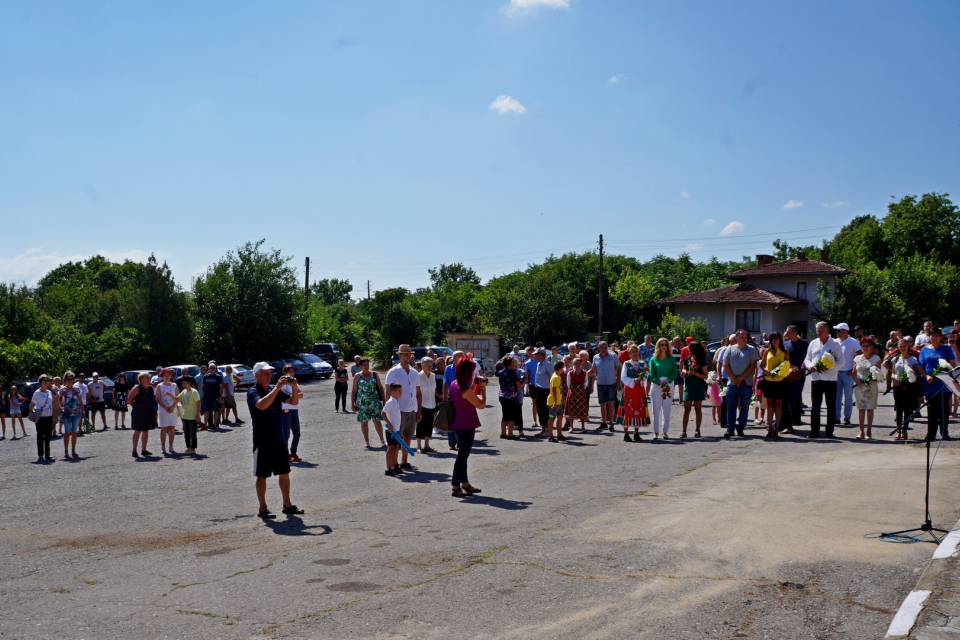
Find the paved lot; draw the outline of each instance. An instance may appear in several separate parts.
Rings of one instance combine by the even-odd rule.
[[[810,442],[796,436],[764,443],[761,429],[748,429],[748,439],[720,440],[718,428],[706,423],[702,441],[624,443],[619,435],[589,433],[559,445],[531,439],[515,443],[498,439],[499,409],[487,409],[470,469],[484,496],[461,501],[448,495],[453,453],[416,457],[420,472],[399,480],[382,476],[383,453],[364,451],[354,415],[333,414],[332,380],[304,386],[302,462],[292,475],[293,499],[307,514],[266,523],[257,519],[251,471],[249,422],[200,436],[200,456],[135,461],[129,456],[130,431],[99,433],[80,438],[81,461],[36,465],[34,438],[0,442],[0,546],[4,550],[0,571],[0,638],[403,638],[497,637],[506,638],[879,638],[933,552],[933,544],[883,544],[865,534],[918,525],[922,519],[923,448],[891,442],[888,427],[874,430],[880,441],[854,442],[855,428],[840,428],[838,440]],[[931,508],[938,527],[956,522],[960,503],[955,487],[960,461],[956,448],[944,446],[936,460]],[[890,396],[884,397],[877,423],[891,424]],[[268,496],[276,511],[281,504],[273,481]]]

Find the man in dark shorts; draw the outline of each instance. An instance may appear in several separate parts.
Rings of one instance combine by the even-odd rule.
[[[282,433],[281,404],[290,397],[279,388],[285,379],[281,378],[276,386],[270,384],[272,367],[265,362],[259,362],[253,367],[256,383],[247,392],[247,402],[252,424],[254,472],[256,479],[256,490],[259,503],[259,518],[272,519],[276,517],[268,508],[266,502],[266,478],[277,474],[283,501],[283,514],[294,515],[305,513],[290,501],[290,474],[289,452]]]
[[[208,372],[202,377],[203,392],[201,398],[202,410],[206,417],[206,423],[207,429],[218,429],[220,422],[219,410],[220,406],[220,400],[225,386],[223,377],[219,372],[215,362],[211,361],[208,365]]]
[[[90,410],[90,417],[93,429],[96,430],[96,417],[99,412],[102,422],[104,431],[107,430],[105,411],[106,407],[104,397],[106,387],[104,383],[100,381],[98,372],[92,373],[92,381],[87,385]]]

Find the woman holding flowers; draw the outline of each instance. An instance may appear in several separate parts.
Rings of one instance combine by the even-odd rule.
[[[775,331],[768,336],[768,346],[761,359],[762,378],[758,383],[762,390],[766,405],[767,438],[777,438],[781,427],[782,411],[782,402],[790,392],[790,388],[784,381],[789,374],[790,367],[789,356],[783,346],[783,341],[780,333]]]
[[[567,369],[566,378],[568,390],[564,413],[571,427],[571,433],[573,429],[573,420],[577,419],[581,422],[580,432],[585,431],[585,421],[588,416],[588,406],[587,389],[589,377],[586,371],[582,368],[583,360],[578,357],[572,359],[573,369]]]
[[[909,341],[905,339],[900,339],[897,344],[897,349],[890,352],[885,360],[890,366],[892,379],[897,430],[895,440],[907,440],[908,418],[914,410],[920,390],[919,380],[924,376],[924,372],[919,366],[917,359],[911,354]]]
[[[869,337],[860,339],[861,354],[854,357],[852,372],[854,379],[854,394],[859,416],[859,433],[855,439],[872,439],[872,426],[879,393],[879,381],[882,375],[878,365],[880,358],[876,353],[877,349],[875,344]]]
[[[669,341],[665,338],[660,338],[656,344],[654,355],[649,361],[649,375],[646,385],[646,394],[651,397],[654,431],[653,441],[657,441],[662,430],[664,439],[669,439],[668,432],[672,399],[673,381],[679,377],[679,373],[676,360],[672,355]],[[651,395],[651,387],[654,383],[659,388],[655,389]]]
[[[631,345],[628,350],[629,358],[621,368],[620,379],[623,386],[623,397],[617,421],[623,425],[625,442],[630,442],[629,428],[634,427],[633,442],[640,442],[639,427],[648,424],[646,401],[646,393],[644,387],[644,381],[648,373],[646,364],[639,359],[639,350],[637,346]]]
[[[694,437],[701,437],[700,429],[702,421],[702,403],[707,397],[707,381],[709,370],[706,351],[700,343],[692,342],[689,347],[689,353],[690,357],[683,361],[683,367],[680,375],[685,379],[682,397],[684,407],[681,438],[687,437],[687,429],[691,408],[695,411],[695,432]]]
[[[928,343],[924,344],[919,353],[918,362],[925,374],[922,380],[922,393],[928,400],[928,432],[926,436],[926,441],[933,441],[936,437],[938,429],[944,440],[949,440],[948,419],[951,393],[935,375],[957,366],[954,352],[949,346],[942,344],[942,331],[938,326],[931,330]]]

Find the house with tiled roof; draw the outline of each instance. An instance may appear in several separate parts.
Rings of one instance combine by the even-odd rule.
[[[775,261],[771,255],[757,255],[757,266],[739,270],[726,276],[736,283],[724,287],[673,296],[655,301],[658,305],[671,307],[675,313],[686,319],[697,317],[705,319],[709,325],[711,336],[716,339],[742,328],[754,335],[779,331],[791,324],[797,325],[802,335],[808,336],[820,312],[817,302],[818,281],[822,281],[827,288],[834,292],[837,279],[851,272],[829,263],[829,255],[825,250],[818,261],[802,255],[789,260]]]

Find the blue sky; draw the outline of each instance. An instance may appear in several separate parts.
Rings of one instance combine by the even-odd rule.
[[[427,286],[427,267],[462,260],[488,278],[563,251],[593,248],[602,232],[611,250],[645,258],[657,253],[729,258],[766,251],[777,235],[802,243],[819,242],[857,214],[883,214],[891,196],[958,191],[960,135],[960,2],[602,2],[598,0],[523,0],[312,2],[30,2],[0,3],[0,212],[7,228],[0,246],[0,279],[32,282],[58,263],[96,253],[141,260],[153,252],[170,263],[179,281],[189,288],[191,278],[233,247],[262,238],[298,263],[311,256],[313,277],[349,278],[356,289]]]

